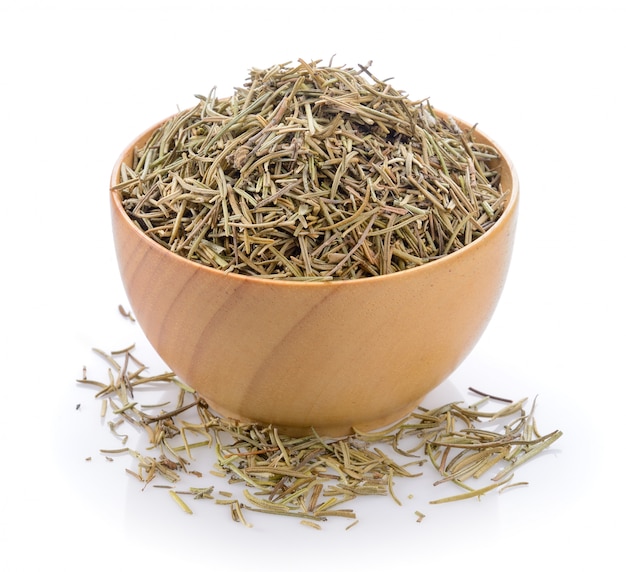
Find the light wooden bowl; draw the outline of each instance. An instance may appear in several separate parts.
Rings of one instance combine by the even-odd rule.
[[[256,421],[274,425],[291,434],[307,433],[314,426],[317,432],[331,437],[348,434],[356,427],[363,430],[377,429],[398,419],[416,407],[426,394],[447,378],[471,351],[489,322],[504,285],[513,246],[518,206],[518,181],[513,166],[501,149],[479,132],[476,138],[497,147],[502,156],[500,163],[502,188],[510,193],[507,207],[498,222],[482,237],[458,251],[420,267],[380,277],[317,283],[306,283],[262,279],[220,272],[176,255],[154,242],[130,221],[115,190],[110,193],[114,240],[123,284],[136,319],[156,351],[180,378],[197,390],[218,413],[244,421]],[[113,168],[111,187],[118,182],[122,162],[130,162],[135,148],[143,144],[155,126],[130,143]]]

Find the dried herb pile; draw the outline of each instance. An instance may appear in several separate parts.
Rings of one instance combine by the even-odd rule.
[[[142,149],[137,149],[133,164],[123,166],[118,188],[128,215],[150,237],[176,254],[224,271],[271,278],[307,280],[352,279],[387,274],[418,266],[456,251],[485,233],[499,217],[507,201],[500,188],[496,149],[475,142],[472,130],[462,130],[452,118],[438,117],[427,101],[413,101],[386,82],[375,78],[366,66],[352,68],[324,66],[299,60],[298,65],[281,64],[268,69],[251,71],[245,86],[234,91],[232,97],[200,96],[196,107],[176,114],[157,130]]]
[[[150,375],[131,347],[110,353],[95,350],[108,364],[108,380],[89,379],[85,369],[79,383],[97,389],[96,397],[102,401],[101,414],[121,447],[99,450],[103,456],[132,455],[136,466],[126,471],[146,486],[164,487],[185,512],[192,513],[191,505],[198,500],[209,500],[228,507],[234,520],[251,527],[250,513],[256,512],[295,517],[302,523],[318,528],[322,522],[332,518],[346,518],[349,527],[357,523],[357,515],[348,503],[361,495],[385,495],[402,504],[394,490],[395,479],[420,477],[423,464],[431,464],[440,476],[434,485],[450,482],[459,486],[459,493],[429,502],[435,504],[479,497],[489,492],[527,483],[513,480],[515,470],[560,439],[561,430],[542,435],[535,424],[534,405],[526,412],[524,399],[515,403],[472,390],[481,396],[475,404],[450,403],[430,410],[419,408],[393,426],[377,433],[358,433],[341,439],[327,439],[314,433],[305,437],[286,437],[270,426],[241,423],[220,417],[211,411],[206,402],[170,372]],[[148,444],[139,450],[128,447],[128,429],[131,425],[147,437]],[[223,478],[230,486],[230,490],[218,491],[204,481],[207,472]],[[193,455],[200,449],[210,450],[216,466],[200,466]],[[164,403],[151,403],[150,399],[162,395],[163,389],[171,399]],[[182,477],[198,478],[198,486],[182,486]],[[484,407],[499,401],[505,401],[495,409]],[[425,514],[416,510],[417,522],[421,521]]]

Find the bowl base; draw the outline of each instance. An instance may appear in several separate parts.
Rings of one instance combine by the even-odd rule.
[[[213,403],[209,400],[206,400],[212,410],[221,417],[240,424],[256,424],[276,427],[281,435],[292,437],[305,437],[315,434],[324,438],[341,438],[351,436],[356,434],[382,431],[396,423],[416,409],[423,399],[423,397],[401,409],[367,422],[352,423],[347,418],[345,422],[318,425],[314,427],[300,426],[269,422],[245,417],[225,409]]]

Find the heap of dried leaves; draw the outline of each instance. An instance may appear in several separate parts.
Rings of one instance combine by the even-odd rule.
[[[215,415],[202,398],[170,372],[149,376],[146,367],[134,354],[134,347],[110,353],[95,350],[108,364],[108,380],[89,379],[85,370],[79,382],[97,389],[95,397],[102,400],[102,413],[115,437],[121,441],[122,448],[100,450],[103,455],[128,454],[136,460],[136,468],[126,470],[143,483],[167,487],[172,498],[188,513],[193,511],[184,499],[213,499],[215,503],[229,506],[233,519],[251,526],[244,513],[255,511],[299,518],[302,523],[315,527],[331,517],[344,517],[356,524],[356,514],[348,502],[362,495],[388,495],[401,505],[394,491],[394,479],[421,476],[416,470],[425,463],[431,463],[441,476],[436,484],[450,481],[461,487],[459,494],[430,501],[434,504],[476,497],[523,482],[512,483],[513,472],[521,465],[554,443],[562,434],[558,430],[542,436],[536,426],[533,405],[528,413],[524,408],[525,400],[514,402],[482,394],[478,402],[471,405],[451,403],[429,410],[420,408],[391,427],[377,433],[359,433],[340,439],[326,439],[314,433],[304,437],[286,437],[270,426],[244,424]],[[201,479],[205,471],[222,477],[233,485],[232,491],[214,495],[213,486],[177,488],[183,474],[192,474]],[[123,426],[134,426],[147,436],[149,444],[141,450],[130,449]],[[210,448],[215,459],[215,467],[195,466],[193,451],[199,448]],[[146,399],[164,390],[174,399],[166,403],[150,404]],[[488,412],[482,405],[503,400],[505,405]],[[485,423],[492,424],[497,420],[502,421],[498,430],[485,428]],[[487,484],[482,484],[483,475],[491,476]],[[418,522],[425,515],[416,512]]]
[[[150,237],[176,254],[224,271],[271,278],[306,280],[351,279],[386,274],[418,266],[456,251],[484,234],[502,214],[507,198],[500,187],[497,150],[475,140],[473,129],[461,129],[453,118],[437,115],[427,101],[413,101],[386,82],[375,78],[365,65],[355,70],[300,61],[294,66],[283,64],[262,70],[253,69],[245,85],[228,98],[202,97],[196,107],[180,112],[165,122],[136,153],[132,163],[123,166],[117,190],[130,217]]]

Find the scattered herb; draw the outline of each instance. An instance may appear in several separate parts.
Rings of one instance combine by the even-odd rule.
[[[301,522],[300,520],[300,524],[319,530],[323,529],[322,528],[318,523],[306,520],[302,520]]]
[[[181,508],[185,513],[189,514],[193,514],[193,512],[190,507],[186,504],[175,490],[174,490],[169,489],[169,493],[172,498]]]
[[[485,393],[476,389],[472,387],[469,387],[469,391],[473,392],[474,393],[483,397],[485,397],[498,401],[508,403],[512,403],[512,400],[511,400],[507,398],[498,397],[490,394]]]
[[[126,318],[127,318],[134,323],[135,319],[131,312],[126,310],[121,304],[117,307],[121,315]]]
[[[394,491],[394,478],[422,476],[416,469],[427,463],[432,465],[441,477],[433,484],[453,483],[462,489],[461,493],[429,501],[438,504],[478,497],[495,490],[503,491],[527,482],[513,482],[513,471],[550,446],[562,435],[561,431],[539,434],[534,416],[535,402],[526,412],[524,400],[514,402],[482,394],[475,404],[451,403],[431,409],[420,407],[397,423],[378,432],[358,432],[343,438],[325,439],[313,430],[309,436],[285,437],[274,427],[240,422],[218,417],[200,396],[170,372],[147,376],[146,366],[137,359],[132,346],[112,353],[95,350],[108,364],[108,382],[91,380],[85,375],[77,382],[97,389],[96,397],[111,404],[109,427],[114,437],[126,442],[128,436],[117,433],[122,424],[141,429],[150,442],[143,452],[127,447],[100,450],[112,462],[110,455],[131,455],[136,463],[135,470],[125,470],[146,486],[163,487],[164,480],[172,498],[185,512],[193,513],[191,507],[181,499],[181,494],[189,494],[193,500],[204,499],[228,506],[233,519],[249,527],[243,512],[257,512],[296,517],[315,526],[331,518],[343,518],[353,521],[346,529],[356,524],[356,513],[346,505],[358,496],[373,495],[389,496],[398,504],[402,504]],[[211,449],[216,468],[208,472],[227,480],[233,490],[220,490],[216,499],[213,486],[190,487],[187,491],[171,488],[185,474],[201,478],[202,472],[190,469],[194,459],[191,451],[197,448]],[[147,396],[151,389],[172,393],[171,405],[152,415],[139,402],[140,387]],[[505,405],[495,411],[484,408],[494,400],[505,401]],[[426,516],[415,510],[418,523]],[[484,478],[487,473],[493,474],[485,485]]]
[[[302,280],[350,279],[387,274],[421,265],[458,250],[484,234],[502,214],[508,196],[500,188],[497,150],[475,140],[473,129],[461,129],[454,118],[437,115],[427,100],[413,101],[371,73],[368,66],[352,68],[324,66],[299,60],[298,65],[281,64],[264,70],[252,69],[245,85],[229,97],[199,96],[196,107],[177,113],[154,132],[142,149],[136,149],[133,163],[122,165],[120,182],[116,186],[127,214],[145,234],[174,253],[223,271],[263,277]]]

